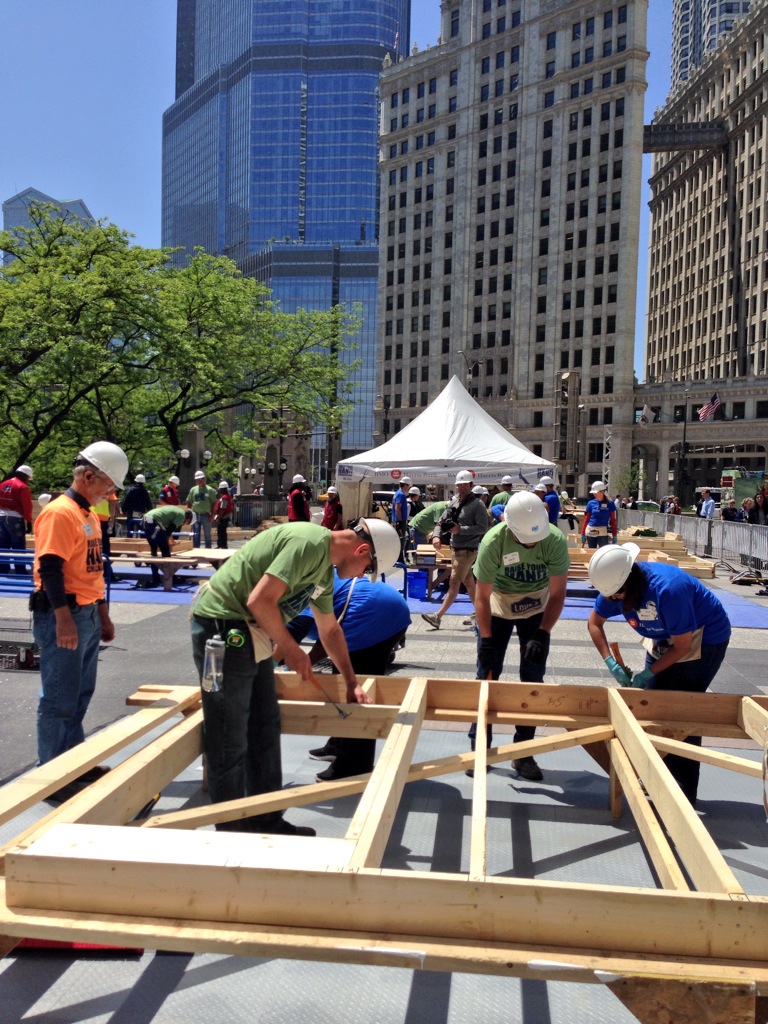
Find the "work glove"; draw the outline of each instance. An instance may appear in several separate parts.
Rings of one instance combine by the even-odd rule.
[[[587,539],[585,535],[582,535],[581,538],[581,542],[582,546],[585,546],[587,542]]]
[[[496,661],[496,644],[492,638],[480,638],[477,649],[477,653],[480,670],[484,678],[488,678],[489,674],[493,674]]]
[[[649,669],[645,669],[636,675],[633,680],[632,685],[639,688],[655,688],[655,674]]]
[[[527,642],[524,653],[524,659],[532,664],[537,665],[543,664],[546,660],[549,651],[550,643],[550,634],[545,630],[539,628]]]
[[[612,535],[611,543],[613,544],[617,544],[618,543],[617,536],[618,535]]]
[[[604,661],[609,671],[620,686],[632,686],[631,673],[619,664],[613,656],[608,656]]]

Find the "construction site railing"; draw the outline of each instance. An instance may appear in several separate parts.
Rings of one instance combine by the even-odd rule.
[[[761,571],[768,570],[768,526],[717,520],[707,520],[691,516],[628,510],[623,509],[618,512],[619,529],[636,526],[654,529],[660,535],[670,532],[680,535],[688,551],[698,556],[726,562],[735,567],[750,568]]]

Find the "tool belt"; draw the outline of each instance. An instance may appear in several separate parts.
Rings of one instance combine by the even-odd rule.
[[[29,610],[32,612],[41,612],[54,610],[51,604],[47,594],[44,590],[36,590],[29,596]],[[66,594],[67,605],[71,608],[76,608],[78,605],[76,596],[72,594]]]
[[[492,591],[490,601],[491,615],[507,619],[526,619],[543,612],[549,600],[549,584],[544,588],[524,594],[509,594],[494,590]]]

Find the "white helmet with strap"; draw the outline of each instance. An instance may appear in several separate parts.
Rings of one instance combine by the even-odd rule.
[[[354,528],[357,533],[365,532],[369,535],[373,543],[373,560],[372,573],[374,577],[388,571],[400,559],[401,551],[401,545],[400,538],[395,529],[391,524],[376,518],[366,518],[359,520]]]
[[[108,477],[116,488],[123,488],[124,480],[129,468],[129,461],[123,450],[115,444],[105,441],[98,441],[91,444],[79,452],[75,462],[75,466],[88,464]]]

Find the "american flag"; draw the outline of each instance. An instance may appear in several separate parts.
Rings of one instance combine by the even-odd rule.
[[[398,27],[395,35],[393,48],[395,52],[396,53],[397,53],[399,41],[399,25]]]
[[[703,422],[712,417],[721,404],[717,392],[712,396],[711,400],[702,407],[699,412],[699,420]]]

